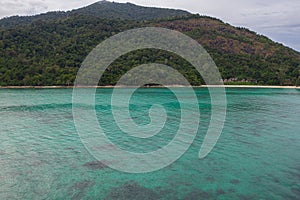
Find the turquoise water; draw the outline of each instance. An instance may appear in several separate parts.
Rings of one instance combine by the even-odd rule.
[[[198,135],[188,151],[179,160],[167,167],[155,172],[143,174],[131,174],[115,171],[98,162],[90,155],[81,142],[74,125],[72,111],[72,89],[65,89],[17,90],[1,89],[0,97],[0,199],[300,199],[300,91],[295,89],[227,89],[228,110],[224,130],[216,146],[205,160],[198,160],[198,153],[207,130],[210,116],[210,100],[208,92],[204,89],[195,89],[200,103],[201,119]],[[131,115],[137,124],[146,124],[150,122],[148,115],[149,102],[162,103],[167,110],[168,118],[165,128],[156,136],[148,139],[133,139],[121,133],[113,119],[110,103],[111,89],[98,89],[96,99],[99,103],[95,106],[99,122],[105,130],[111,140],[122,148],[138,152],[151,151],[166,145],[174,136],[179,125],[180,107],[173,94],[168,89],[139,89],[132,98],[130,105]]]

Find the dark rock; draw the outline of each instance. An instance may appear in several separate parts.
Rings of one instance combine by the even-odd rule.
[[[230,193],[235,193],[235,189],[233,188],[231,188],[227,191]]]
[[[74,184],[70,189],[75,190],[81,190],[86,189],[86,188],[94,185],[94,182],[93,181],[83,180],[85,181],[81,181]]]
[[[197,190],[194,190],[188,194],[188,195],[184,197],[184,200],[202,200],[213,199],[213,196],[209,193],[200,189],[195,189]]]
[[[238,197],[239,200],[255,200],[260,198],[257,198],[257,197],[253,195],[239,194]]]
[[[154,191],[150,189],[140,186],[138,183],[134,182],[129,182],[118,188],[113,188],[110,193],[105,199],[108,200],[156,200],[160,198],[160,196]]]
[[[300,198],[300,188],[292,188],[291,191],[293,193],[298,197]]]
[[[83,165],[86,167],[92,170],[102,169],[107,168],[107,166],[101,162],[99,161],[92,161],[94,162],[89,162]]]
[[[216,194],[217,196],[226,194],[226,192],[225,191],[221,189],[217,189],[216,192]]]
[[[85,180],[83,181],[81,181],[76,183],[69,188],[69,193],[71,197],[72,200],[78,200],[83,198],[85,194],[86,190],[88,187],[92,187],[94,184],[94,182],[93,181]]]

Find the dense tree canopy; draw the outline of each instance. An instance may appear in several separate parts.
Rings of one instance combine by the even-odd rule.
[[[18,17],[12,18],[13,26],[7,26],[9,19],[0,20],[0,69],[0,86],[12,85],[16,86],[31,85],[37,86],[44,85],[72,85],[75,79],[78,70],[82,62],[91,50],[102,41],[115,34],[133,28],[151,26],[164,27],[182,32],[196,40],[209,52],[219,68],[224,80],[233,80],[247,84],[290,85],[299,84],[300,66],[300,53],[272,41],[265,37],[243,28],[236,28],[214,18],[196,15],[186,15],[185,11],[163,10],[151,10],[147,13],[147,8],[140,9],[144,14],[137,12],[132,14],[129,8],[139,9],[133,4],[125,4],[127,9],[121,11],[121,5],[117,3],[118,17],[105,17],[101,15],[95,14],[98,8],[94,5],[75,12],[71,15],[63,12],[44,14],[42,19]],[[98,84],[103,85],[113,85],[127,71],[131,68],[141,64],[154,62],[169,65],[181,72],[193,85],[203,84],[201,77],[191,65],[179,57],[168,52],[148,49],[129,53],[121,57],[112,64]],[[144,18],[138,16],[145,15],[145,11],[148,16],[158,15],[157,18],[164,17],[164,19]],[[26,21],[22,26],[17,20]],[[122,17],[130,14],[131,18]]]

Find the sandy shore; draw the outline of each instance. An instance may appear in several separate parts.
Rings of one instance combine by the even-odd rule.
[[[276,89],[300,89],[300,87],[292,86],[267,86],[251,85],[226,85],[222,86],[203,86],[206,87],[218,87],[233,88],[266,88],[273,89],[271,88]]]
[[[192,87],[199,88],[216,87],[235,88],[261,88],[280,89],[300,89],[300,87],[292,86],[268,86],[248,85],[203,85],[201,86],[194,86]],[[75,86],[0,86],[0,89],[71,89]],[[98,87],[92,86],[81,86],[76,88],[114,88],[116,87],[114,86],[96,86]],[[188,86],[176,85],[171,85],[169,86],[159,86],[149,87],[150,88],[160,88],[164,87],[183,88]],[[116,88],[133,88],[130,86],[118,86]],[[144,87],[147,88],[149,88],[148,87]]]

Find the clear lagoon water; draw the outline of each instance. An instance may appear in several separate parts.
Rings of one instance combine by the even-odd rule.
[[[178,160],[172,164],[156,172],[141,174],[132,174],[124,173],[111,169],[95,160],[84,147],[76,130],[73,119],[72,110],[72,89],[0,89],[0,199],[156,199],[300,199],[300,90],[292,89],[226,89],[228,105],[227,116],[223,132],[216,146],[210,154],[203,160],[198,159],[198,153],[207,130],[210,117],[210,98],[207,89],[195,89],[199,102],[199,106],[201,113],[200,126],[196,139],[187,152]],[[146,124],[150,122],[148,111],[153,102],[160,103],[167,109],[168,119],[165,127],[157,136],[142,140],[129,137],[122,133],[115,122],[111,113],[110,100],[112,89],[98,89],[96,97],[96,110],[99,122],[114,143],[125,149],[129,149],[138,152],[151,151],[166,145],[174,136],[179,125],[180,107],[173,93],[166,89],[139,89],[132,98],[130,105],[131,116],[139,124]]]

